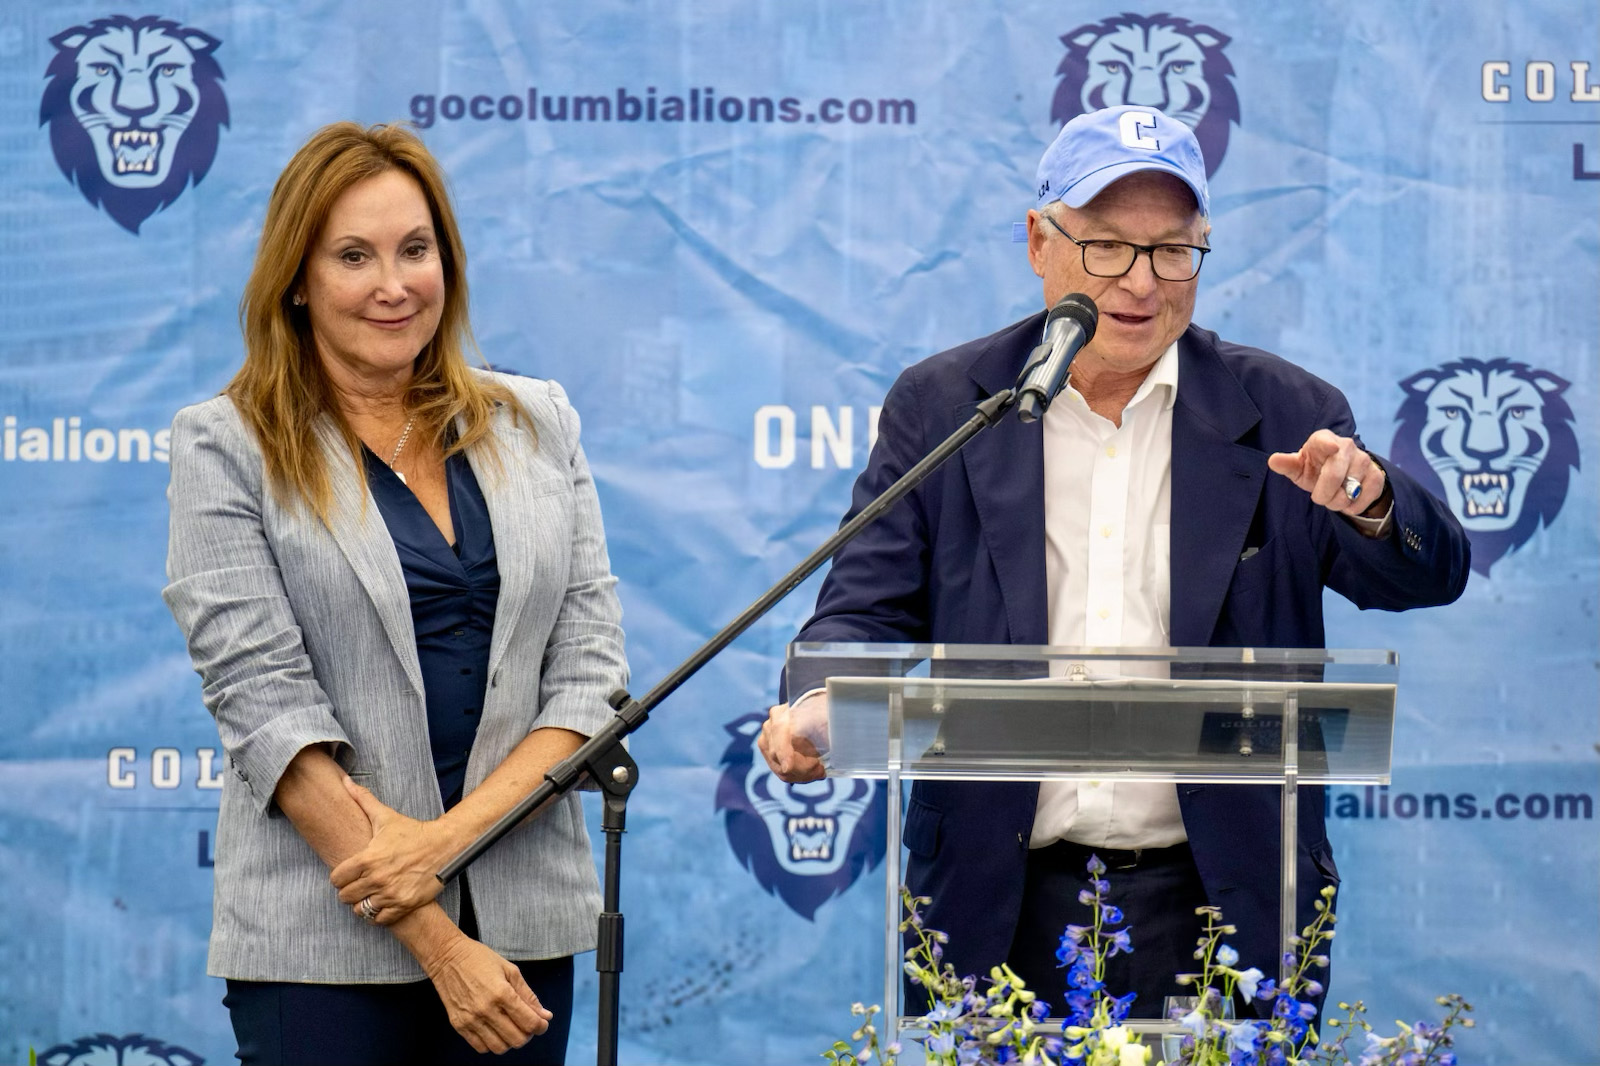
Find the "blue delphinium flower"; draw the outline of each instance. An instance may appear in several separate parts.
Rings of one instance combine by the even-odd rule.
[[[1086,991],[1074,989],[1067,992],[1066,996],[1067,1016],[1064,1025],[1087,1025],[1091,1018],[1093,999],[1092,995]]]
[[[1113,997],[1110,1002],[1110,1018],[1115,1023],[1120,1023],[1126,1019],[1132,1004],[1138,993],[1130,991],[1121,997]]]
[[[1233,967],[1238,963],[1239,959],[1238,952],[1229,945],[1224,944],[1217,949],[1216,959],[1219,964],[1226,967]]]
[[[1298,1046],[1305,1038],[1308,1028],[1308,1016],[1303,1013],[1303,1007],[1310,1006],[1301,1003],[1286,993],[1280,992],[1274,1002],[1273,1013],[1275,1017],[1282,1019],[1284,1029],[1291,1038],[1294,1045]]]
[[[1251,1062],[1258,1051],[1263,1025],[1255,1021],[1245,1021],[1232,1026],[1228,1031],[1228,1045],[1230,1052],[1230,1061],[1234,1063]]]
[[[1131,938],[1131,927],[1126,927],[1120,930],[1110,931],[1108,958],[1121,953],[1131,953],[1133,949]]]
[[[1067,984],[1069,988],[1080,989],[1086,991],[1098,991],[1104,987],[1103,983],[1095,978],[1092,966],[1085,959],[1081,958],[1068,969]]]
[[[1091,854],[1086,868],[1088,873],[1097,878],[1104,874],[1107,868],[1101,859],[1095,854]]]
[[[1101,916],[1104,923],[1113,924],[1121,923],[1124,919],[1123,912],[1118,908],[1109,904],[1101,904]]]
[[[1069,966],[1084,954],[1083,942],[1089,931],[1087,927],[1069,924],[1065,929],[1060,939],[1058,948],[1055,954],[1059,966]]]

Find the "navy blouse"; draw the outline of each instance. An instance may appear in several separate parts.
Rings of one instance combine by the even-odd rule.
[[[424,688],[430,746],[443,804],[447,810],[461,799],[468,757],[476,734],[486,688],[488,659],[500,582],[491,521],[481,490],[465,454],[454,454],[445,461],[449,508],[457,543],[450,545],[414,494],[379,457],[366,450],[368,485],[394,542],[407,585]]]

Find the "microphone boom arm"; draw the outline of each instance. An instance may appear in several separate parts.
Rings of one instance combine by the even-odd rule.
[[[602,1066],[615,1066],[617,1061],[620,981],[623,955],[623,916],[620,912],[620,836],[625,830],[627,797],[638,782],[637,766],[620,741],[647,722],[650,711],[689,679],[856,536],[949,459],[974,436],[1000,420],[1017,402],[1016,389],[1004,389],[979,403],[975,414],[649,691],[640,699],[634,699],[625,688],[614,691],[607,700],[617,714],[572,754],[549,769],[542,783],[434,875],[446,884],[495,843],[554,798],[568,793],[585,778],[594,781],[604,795],[602,827],[606,837],[603,911],[600,916],[596,968],[599,974],[599,1027],[596,1061]]]

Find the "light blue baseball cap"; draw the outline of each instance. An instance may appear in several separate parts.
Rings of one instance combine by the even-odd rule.
[[[1136,171],[1154,170],[1170,173],[1184,181],[1193,191],[1202,214],[1209,217],[1209,199],[1203,155],[1191,128],[1152,107],[1122,105],[1085,113],[1066,123],[1041,158],[1037,172],[1038,208],[1059,199],[1073,209],[1082,207],[1115,181]]]

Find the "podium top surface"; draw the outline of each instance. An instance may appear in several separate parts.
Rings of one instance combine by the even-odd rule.
[[[1220,648],[1126,647],[1087,647],[940,643],[796,642],[788,647],[789,664],[827,660],[856,660],[920,662],[1014,663],[1072,661],[1183,662],[1238,666],[1246,668],[1279,665],[1320,665],[1354,669],[1397,669],[1398,653],[1385,649]]]
[[[811,729],[832,775],[993,780],[1079,779],[1248,783],[1385,783],[1389,776],[1398,667],[1394,652],[1263,649],[1076,649],[999,646],[833,644],[793,646],[790,659],[792,691],[826,686],[828,700],[813,700]]]

